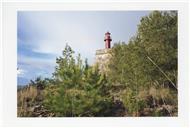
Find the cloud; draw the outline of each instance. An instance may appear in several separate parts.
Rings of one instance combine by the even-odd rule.
[[[50,66],[55,66],[55,58],[42,58],[34,57],[30,57],[23,55],[19,55],[18,58],[18,62],[26,65],[32,66],[36,68],[40,68],[38,69]]]
[[[21,77],[26,73],[26,71],[22,69],[19,69],[18,67],[17,71],[17,75]]]
[[[51,77],[56,65],[55,61],[56,59],[52,57],[50,58],[43,58],[32,56],[29,57],[24,55],[18,55],[18,68],[22,70],[20,71],[19,69],[18,74],[19,72],[18,77],[23,77],[29,79],[34,79],[39,76],[47,77]]]
[[[74,16],[78,16],[79,18],[79,15],[70,16],[66,13],[43,13],[37,12],[39,13],[20,12],[20,20],[24,21],[25,22],[19,25],[18,26],[19,30],[21,31],[25,31],[24,36],[29,35],[30,39],[25,39],[23,42],[29,46],[33,52],[49,54],[60,56],[67,42],[71,46],[74,51],[76,51],[76,54],[80,53],[83,59],[86,58],[90,58],[92,62],[95,54],[96,49],[100,49],[100,48],[104,47],[103,36],[104,33],[95,32],[94,25],[93,27],[94,22],[91,20],[84,19],[82,20],[80,19],[77,21]],[[101,23],[96,22],[96,26],[97,24],[101,29]],[[39,32],[41,36],[38,35]],[[87,20],[86,23],[84,20]]]
[[[23,76],[28,79],[32,79],[40,75],[49,77],[54,70],[56,65],[56,57],[60,57],[64,49],[67,42],[75,52],[75,56],[80,53],[83,60],[87,57],[89,64],[93,64],[95,61],[95,54],[96,50],[104,48],[104,33],[109,30],[113,35],[111,35],[113,40],[112,47],[114,42],[120,41],[125,41],[127,42],[131,35],[133,35],[136,30],[137,23],[139,23],[141,17],[149,12],[130,12],[122,11],[124,12],[90,11],[27,11],[19,11],[17,16],[18,22],[17,30],[18,52],[18,65],[21,70],[18,71],[18,76]]]

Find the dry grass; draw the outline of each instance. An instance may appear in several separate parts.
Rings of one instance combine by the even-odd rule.
[[[26,116],[31,114],[29,109],[32,104],[35,100],[35,97],[36,99],[38,92],[37,94],[37,90],[36,87],[32,86],[27,86],[29,87],[25,87],[25,88],[18,91],[17,94],[17,108],[18,106],[17,113],[18,115],[16,116]]]

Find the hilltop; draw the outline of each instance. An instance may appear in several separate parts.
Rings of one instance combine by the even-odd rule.
[[[66,45],[61,55],[55,59],[57,65],[52,78],[43,79],[39,77],[31,81],[28,87],[18,90],[18,117],[118,117],[133,116],[137,117],[146,116],[156,117],[161,116],[178,116],[178,87],[177,83],[178,73],[177,65],[178,65],[177,51],[178,47],[177,12],[173,11],[153,11],[150,15],[143,17],[138,25],[137,34],[132,37],[129,42],[117,42],[114,46],[110,47],[111,38],[109,34],[104,40],[106,44],[102,54],[97,54],[98,63],[92,66],[89,65],[87,59],[82,61],[80,54],[75,58],[71,46]],[[109,51],[112,51],[108,53],[104,51]]]

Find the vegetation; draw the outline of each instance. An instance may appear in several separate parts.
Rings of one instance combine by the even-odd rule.
[[[87,60],[83,61],[79,54],[76,59],[73,57],[74,52],[68,44],[63,51],[62,56],[56,59],[57,66],[55,68],[52,79],[44,79],[38,78],[34,81],[31,81],[29,86],[23,89],[18,90],[18,116],[45,116],[68,117],[91,117],[114,116],[177,116],[178,110],[178,100],[177,96],[178,92],[177,79],[177,15],[175,11],[167,11],[162,12],[158,11],[154,11],[148,16],[142,18],[138,27],[137,34],[127,43],[123,42],[119,42],[114,45],[111,53],[112,57],[108,65],[106,75],[99,72],[98,65],[92,66],[88,65]]]

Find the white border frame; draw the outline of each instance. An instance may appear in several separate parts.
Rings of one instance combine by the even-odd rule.
[[[187,72],[189,60],[188,49],[189,51],[188,42],[188,32],[187,28],[188,24],[188,7],[187,3],[179,2],[151,2],[139,3],[134,2],[116,3],[117,2],[111,3],[50,3],[31,3],[27,2],[25,3],[21,2],[17,3],[11,2],[4,2],[3,5],[3,34],[2,38],[3,46],[3,84],[2,88],[3,102],[3,126],[33,126],[38,127],[42,126],[51,127],[58,127],[62,126],[69,127],[125,127],[133,127],[188,127],[189,115],[188,116],[189,108],[189,80],[188,82],[189,73]],[[17,71],[16,73],[17,65],[17,11],[28,11],[54,11],[83,10],[87,11],[100,10],[113,10],[117,11],[122,10],[122,11],[126,10],[178,10],[178,64],[179,68],[178,77],[179,96],[178,109],[178,117],[133,117],[95,118],[34,118],[17,118],[17,85]]]

